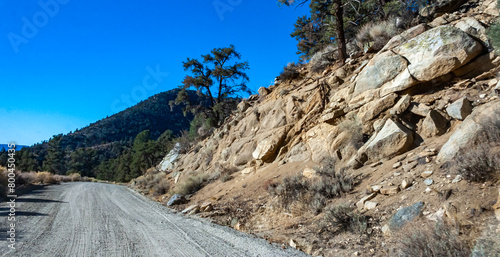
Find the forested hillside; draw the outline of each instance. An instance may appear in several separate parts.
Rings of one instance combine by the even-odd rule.
[[[189,113],[183,114],[183,105],[171,105],[170,102],[175,100],[179,92],[179,88],[157,94],[121,112],[93,123],[88,126],[65,135],[61,134],[55,136],[48,140],[23,149],[17,152],[17,168],[22,171],[37,171],[41,170],[48,171],[58,174],[79,173],[83,176],[94,176],[121,181],[128,180],[140,173],[140,169],[159,161],[170,146],[169,142],[175,136],[180,134],[182,130],[188,129],[193,116]],[[135,165],[136,169],[131,170],[127,167],[120,167],[122,171],[120,176],[115,176],[117,169],[113,165],[115,158],[131,159],[125,166],[131,166],[141,160],[148,160],[142,165]],[[5,150],[0,151],[0,165],[5,166],[7,159]],[[187,91],[192,102],[199,102],[199,98],[194,91]],[[107,168],[115,168],[115,169],[102,174]],[[124,174],[132,171],[136,175]],[[138,159],[134,162],[131,161],[133,158]]]

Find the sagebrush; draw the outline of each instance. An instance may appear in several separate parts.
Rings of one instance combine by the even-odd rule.
[[[394,237],[393,251],[395,256],[411,256],[446,257],[463,257],[470,256],[471,251],[468,243],[460,238],[459,228],[448,225],[442,222],[436,222],[424,220],[418,220],[404,226],[400,231],[395,232]]]
[[[500,176],[500,130],[494,126],[489,126],[479,133],[476,139],[477,144],[474,148],[469,147],[463,150],[458,154],[456,156],[453,161],[455,172],[461,175],[466,179],[470,181],[476,182],[497,181]]]
[[[341,232],[348,231],[359,234],[363,233],[367,230],[368,226],[368,219],[366,216],[362,215],[355,210],[355,208],[350,207],[349,204],[342,204],[338,205],[331,205],[325,208],[323,220],[323,224],[325,224],[327,228],[331,228],[337,232]]]
[[[315,168],[316,172],[316,176],[308,179],[299,174],[283,178],[282,182],[278,184],[274,183],[268,186],[268,190],[269,194],[277,199],[279,207],[285,209],[289,210],[292,205],[298,203],[306,206],[312,213],[318,213],[322,211],[328,200],[341,196],[349,192],[353,189],[356,180],[343,169],[336,171],[335,166],[335,162],[333,158],[328,158],[323,161],[323,166]]]

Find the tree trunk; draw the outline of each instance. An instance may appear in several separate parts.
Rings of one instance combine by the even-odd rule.
[[[346,44],[344,28],[343,19],[343,11],[342,0],[335,0],[335,12],[337,35],[337,39],[336,37],[338,48],[339,46],[339,56],[342,63],[342,65],[344,65],[347,58]]]

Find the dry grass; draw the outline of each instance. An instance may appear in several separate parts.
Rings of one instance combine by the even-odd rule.
[[[288,81],[296,79],[300,77],[300,71],[299,73],[300,65],[301,64],[295,64],[293,61],[292,63],[288,63],[287,66],[284,67],[284,69],[277,78],[280,81]]]
[[[357,43],[360,48],[363,49],[369,48],[370,46],[376,51],[380,51],[391,38],[400,32],[396,26],[395,21],[391,20],[387,21],[372,22],[364,25],[358,32],[356,36]]]
[[[424,220],[417,220],[405,226],[399,231],[394,234],[393,256],[417,256],[440,257],[465,257],[470,255],[470,248],[466,241],[462,240],[459,236],[459,232],[458,228],[439,222],[435,222]]]
[[[209,176],[206,174],[195,174],[191,176],[185,176],[185,179],[176,185],[172,192],[172,194],[179,194],[183,195],[192,194],[196,192],[202,188],[204,184],[208,179]]]
[[[338,126],[340,131],[345,132],[347,132],[346,145],[354,148],[354,151],[357,151],[363,144],[363,126],[357,115],[354,113],[350,113],[345,116],[345,118],[339,124]]]

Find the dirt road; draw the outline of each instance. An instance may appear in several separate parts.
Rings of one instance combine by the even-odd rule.
[[[0,227],[3,237],[0,242],[0,256],[306,256],[302,253],[291,249],[283,250],[264,241],[228,228],[176,214],[166,208],[123,186],[97,183],[66,183],[61,185],[42,187],[16,199],[16,239],[15,250],[9,249],[6,232],[11,224],[8,220],[9,209],[5,201],[0,206]]]

